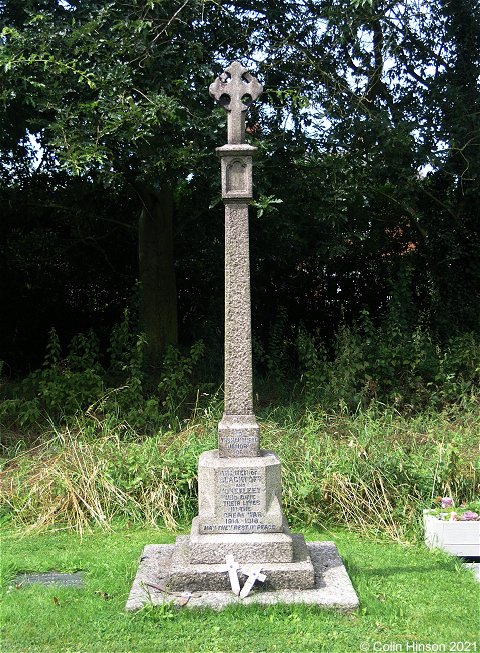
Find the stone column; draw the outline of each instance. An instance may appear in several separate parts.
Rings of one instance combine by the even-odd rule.
[[[226,110],[228,115],[227,126],[228,144],[216,149],[221,162],[222,196],[225,206],[225,403],[224,414],[218,428],[218,447],[219,457],[254,457],[259,455],[259,428],[253,412],[252,389],[252,368],[248,213],[248,205],[252,198],[252,157],[257,148],[245,144],[245,115],[250,103],[260,95],[264,87],[238,62],[233,62],[210,86],[210,93]]]
[[[313,604],[357,607],[358,601],[354,592],[351,601],[338,600],[338,574],[329,582],[334,601],[325,599],[323,572],[331,567],[337,571],[341,563],[338,554],[324,562],[317,556],[316,568],[302,535],[291,535],[281,507],[281,464],[275,453],[259,449],[259,428],[253,412],[248,219],[248,204],[252,196],[252,157],[256,148],[245,144],[245,114],[249,103],[261,94],[262,86],[237,62],[233,62],[210,87],[210,92],[228,112],[228,144],[216,149],[221,161],[222,195],[225,206],[225,411],[218,428],[218,449],[201,453],[198,468],[198,516],[193,519],[190,536],[178,536],[175,545],[153,545],[145,547],[126,609],[135,609],[146,602],[163,603],[182,591],[181,600],[217,608],[233,601],[286,602],[304,601]],[[249,593],[256,579],[262,582],[262,591],[250,598]],[[194,599],[192,591],[200,592]],[[152,596],[152,588],[158,593]]]
[[[250,314],[250,271],[248,245],[248,204],[252,196],[252,157],[256,148],[245,144],[245,115],[249,100],[255,100],[262,91],[260,84],[237,62],[233,62],[210,87],[210,92],[228,112],[228,144],[218,148],[222,173],[222,195],[225,206],[225,410],[218,428],[218,449],[203,452],[198,462],[198,515],[193,519],[190,535],[178,536],[175,545],[150,545],[145,547],[126,609],[136,609],[146,602],[163,603],[182,592],[180,599],[184,603],[218,607],[241,600],[265,602],[304,602],[353,609],[358,606],[358,601],[337,553],[324,561],[318,548],[306,544],[303,535],[292,535],[282,513],[280,462],[274,453],[259,448],[259,428],[253,412],[252,397],[252,356]],[[262,582],[261,591],[249,597],[250,591],[257,580]],[[348,601],[344,596],[341,575],[347,582]],[[333,595],[333,601],[325,598],[325,585]],[[331,580],[326,582],[330,568],[336,572]],[[316,542],[321,546],[334,543]]]
[[[200,458],[198,475],[199,491],[199,514],[192,527],[192,538],[231,534],[239,535],[258,534],[275,534],[275,544],[286,544],[285,557],[291,556],[291,541],[284,535],[285,525],[281,508],[281,493],[280,462],[273,453],[261,450],[259,446],[259,428],[253,411],[250,283],[248,205],[252,198],[252,158],[257,149],[245,143],[245,116],[248,106],[247,98],[253,101],[261,94],[262,86],[237,62],[233,62],[210,87],[210,94],[217,99],[228,112],[228,144],[216,149],[221,163],[222,196],[225,206],[225,404],[223,417],[218,426],[218,449],[204,453]],[[200,551],[203,540],[192,540]],[[256,555],[264,555],[259,548]]]
[[[216,149],[221,161],[222,195],[225,206],[225,377],[224,381],[225,397],[224,414],[218,428],[218,448],[220,457],[250,457],[259,455],[259,428],[253,410],[252,387],[252,364],[250,286],[248,203],[252,197],[252,157],[257,148],[244,144],[229,144]]]
[[[237,560],[292,562],[294,544],[281,510],[281,463],[274,453],[259,448],[259,428],[253,411],[249,244],[248,205],[252,198],[252,158],[257,149],[245,143],[245,113],[248,107],[247,97],[253,100],[260,95],[263,87],[237,62],[233,62],[210,87],[210,94],[217,99],[228,112],[228,144],[216,149],[221,163],[222,196],[225,206],[225,405],[223,417],[218,426],[218,449],[204,452],[200,457],[198,470],[199,514],[193,521],[188,553],[191,564],[223,562],[226,554],[237,556]]]
[[[225,201],[225,414],[228,419],[238,416],[252,416],[253,421],[251,326],[250,295],[248,208],[247,204]],[[257,455],[257,450],[248,455]]]

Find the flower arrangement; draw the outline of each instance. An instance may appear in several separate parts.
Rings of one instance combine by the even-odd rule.
[[[435,500],[436,508],[424,510],[423,516],[425,543],[430,548],[440,548],[454,555],[462,557],[480,557],[480,501],[471,502],[465,505],[456,506],[451,497],[439,497]]]
[[[434,501],[436,507],[427,511],[429,514],[443,521],[480,521],[480,501],[456,507],[452,497],[437,497]]]

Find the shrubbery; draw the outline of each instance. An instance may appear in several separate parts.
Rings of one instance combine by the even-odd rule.
[[[294,344],[298,360],[297,368],[286,360],[287,340],[285,316],[280,311],[280,319],[272,325],[271,342],[266,349],[255,341],[256,358],[268,372],[267,386],[301,387],[305,393],[296,395],[295,400],[305,402],[307,407],[320,406],[324,409],[353,413],[376,403],[412,412],[462,403],[477,402],[480,389],[480,339],[473,333],[454,335],[445,343],[437,342],[425,326],[419,325],[408,330],[394,314],[387,317],[380,326],[374,326],[368,313],[364,310],[360,322],[352,326],[342,325],[329,352],[319,337],[300,331]],[[92,331],[74,336],[64,355],[55,328],[51,330],[43,367],[33,372],[19,384],[5,384],[5,395],[0,404],[0,424],[30,429],[53,420],[58,423],[68,423],[70,419],[92,407],[107,417],[114,415],[144,433],[153,433],[163,429],[178,429],[196,407],[208,405],[215,384],[202,381],[201,364],[205,354],[205,345],[200,341],[184,352],[169,346],[164,356],[162,368],[154,378],[145,373],[143,358],[144,337],[132,331],[127,310],[122,322],[113,328],[106,355],[102,355],[97,337]]]
[[[302,370],[302,389],[290,402],[274,408],[260,398],[259,419],[262,425],[262,447],[275,450],[282,460],[284,507],[291,521],[314,525],[341,524],[402,539],[417,531],[422,510],[437,495],[453,495],[458,503],[475,499],[480,491],[478,436],[480,429],[480,343],[471,333],[452,337],[442,348],[423,327],[401,330],[391,319],[376,328],[364,312],[361,324],[340,329],[331,357],[316,338],[301,332],[296,342]],[[143,371],[143,337],[133,334],[127,312],[122,323],[113,329],[107,355],[102,357],[97,337],[91,332],[74,338],[64,356],[57,335],[52,329],[43,368],[16,385],[5,385],[10,395],[0,403],[0,426],[13,434],[3,445],[2,518],[38,528],[62,523],[80,530],[95,522],[108,528],[114,518],[165,525],[172,528],[191,519],[196,509],[196,477],[199,452],[216,447],[216,428],[222,412],[222,398],[212,393],[212,385],[199,385],[200,367],[205,347],[199,342],[183,353],[170,347],[155,382]],[[278,327],[273,345],[262,356],[277,363],[270,365],[266,386],[271,393],[277,364],[282,368],[281,385],[288,385]]]
[[[107,357],[101,356],[98,340],[93,332],[75,336],[69,346],[68,351],[64,356],[55,329],[51,329],[43,368],[32,373],[23,381],[7,390],[12,395],[0,402],[0,424],[28,429],[44,425],[49,422],[68,423],[86,410],[95,411],[108,419],[114,417],[123,420],[143,433],[150,433],[163,429],[178,428],[184,417],[189,417],[194,404],[187,406],[188,401],[194,402],[199,399],[199,386],[203,390],[212,388],[204,384],[200,386],[193,379],[194,370],[204,353],[204,346],[201,341],[196,343],[186,352],[182,354],[174,347],[169,347],[165,354],[162,367],[156,380],[152,381],[145,372],[143,364],[144,336],[134,334],[130,327],[127,310],[123,322],[113,327]]]
[[[480,385],[480,338],[471,332],[453,336],[444,344],[437,342],[425,326],[420,325],[410,330],[400,327],[401,323],[390,317],[378,327],[374,326],[368,313],[364,310],[360,323],[352,327],[342,326],[336,338],[333,356],[329,357],[321,341],[305,333],[300,333],[298,339],[298,351],[303,374],[307,403],[355,411],[376,402],[415,412],[429,408],[441,409],[447,405],[462,402],[478,401]]]
[[[447,494],[455,497],[457,504],[475,499],[480,489],[480,465],[478,457],[478,433],[480,429],[480,411],[451,409],[440,414],[421,415],[409,420],[391,409],[380,413],[372,408],[354,416],[311,411],[297,415],[298,405],[260,414],[262,446],[276,451],[282,461],[284,508],[292,524],[323,526],[338,524],[402,540],[417,533],[423,509],[430,506],[434,496]],[[180,432],[166,431],[155,435],[143,436],[126,423],[89,413],[77,418],[76,424],[50,431],[35,448],[20,452],[4,460],[2,484],[2,518],[35,527],[63,524],[82,530],[95,522],[107,528],[116,517],[136,523],[150,523],[175,528],[180,523],[189,523],[197,509],[196,480],[199,452],[216,447],[216,428],[220,413],[218,409],[210,413],[204,410]]]

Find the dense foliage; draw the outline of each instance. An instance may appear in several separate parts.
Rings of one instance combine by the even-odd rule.
[[[290,523],[318,527],[336,524],[401,541],[421,539],[422,510],[431,506],[433,497],[451,495],[459,507],[467,501],[472,509],[479,509],[480,463],[478,456],[479,409],[465,401],[461,407],[427,412],[414,418],[404,417],[396,409],[380,410],[373,408],[350,416],[347,412],[327,413],[319,405],[302,412],[298,404],[260,411],[263,446],[276,451],[282,461],[282,486],[283,506]],[[217,423],[221,416],[221,403],[214,400],[198,406],[195,419],[183,424],[181,432],[165,429],[146,438],[143,428],[138,429],[111,412],[104,414],[105,405],[95,405],[67,425],[51,425],[34,447],[28,449],[23,442],[10,447],[0,459],[2,470],[0,521],[36,529],[65,526],[82,531],[95,524],[109,529],[119,519],[138,524],[164,525],[172,529],[190,522],[197,510],[197,466],[200,453],[215,446]]]
[[[207,86],[228,60],[238,57],[265,83],[265,93],[248,118],[248,138],[258,146],[251,237],[254,348],[258,372],[282,379],[303,377],[310,401],[321,393],[354,408],[373,399],[417,406],[454,400],[478,387],[480,255],[479,221],[480,115],[479,107],[480,15],[475,0],[346,3],[338,0],[209,3],[199,0],[132,0],[126,3],[5,0],[1,5],[0,178],[1,356],[4,377],[18,377],[40,366],[52,325],[66,350],[71,342],[98,339],[95,363],[83,370],[91,379],[67,381],[67,373],[80,374],[67,356],[29,378],[22,390],[8,388],[12,401],[24,392],[33,412],[54,409],[44,389],[46,374],[62,374],[63,392],[78,383],[77,400],[82,407],[115,385],[110,334],[128,307],[133,334],[143,334],[142,367],[155,371],[153,389],[142,381],[143,400],[166,401],[155,389],[169,360],[171,343],[190,347],[202,339],[207,353],[202,382],[218,382],[221,377],[223,240],[218,168],[213,148],[225,141],[225,115],[208,98]],[[133,378],[129,362],[116,380],[124,383]],[[134,360],[138,338],[134,336],[128,356]]]

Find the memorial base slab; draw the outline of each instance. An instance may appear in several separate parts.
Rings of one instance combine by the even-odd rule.
[[[198,522],[198,516],[193,519],[188,552],[189,562],[193,564],[224,564],[226,555],[233,555],[237,563],[293,562],[294,556],[294,542],[287,523],[284,518],[282,533],[220,534],[208,534],[204,535],[199,533]]]
[[[199,591],[203,590],[226,591],[230,590],[230,580],[227,572],[223,570],[225,566],[225,558],[221,564],[192,564],[190,560],[191,542],[189,536],[179,536],[177,540],[170,562],[166,581],[170,590],[175,591]],[[302,535],[292,535],[293,549],[293,559],[288,562],[269,562],[255,563],[267,577],[263,585],[265,589],[310,589],[314,584],[314,569],[309,556],[306,544]],[[240,582],[244,583],[252,566],[248,563],[243,563],[239,572]]]
[[[262,571],[268,576],[264,584],[255,585],[253,590],[244,600],[227,589],[213,589],[204,583],[205,576],[200,583],[194,583],[198,589],[182,586],[188,592],[193,592],[186,602],[184,597],[180,604],[190,608],[201,607],[208,607],[218,610],[233,604],[308,604],[348,612],[356,610],[359,605],[358,598],[334,542],[308,542],[305,546],[313,568],[313,585],[308,589],[295,589],[291,584],[281,589],[273,589],[268,582],[269,574],[272,579],[273,564],[269,572],[269,564],[262,565]],[[147,545],[144,549],[125,609],[131,611],[138,610],[147,605],[158,605],[177,602],[176,592],[169,587],[169,578],[175,569],[175,555],[178,562],[178,544],[174,545]],[[224,588],[228,583],[228,572],[214,572],[209,564],[210,572],[224,578]],[[180,549],[188,540],[188,536],[180,539]],[[202,571],[199,569],[197,580],[201,579]],[[276,568],[281,569],[283,563],[276,563]],[[284,563],[284,567],[296,563]],[[239,578],[243,583],[243,577],[241,573]]]

